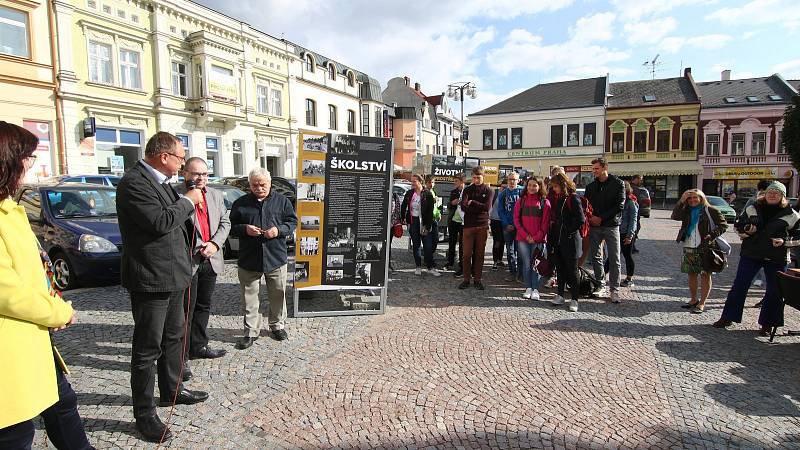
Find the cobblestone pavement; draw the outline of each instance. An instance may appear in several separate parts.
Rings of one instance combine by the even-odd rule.
[[[673,241],[677,228],[664,211],[654,211],[654,218],[644,220],[634,288],[624,291],[621,305],[595,300],[582,301],[579,313],[519,298],[521,286],[501,281],[506,273],[486,271],[487,291],[456,290],[457,281],[448,274],[440,278],[416,277],[404,239],[394,241],[395,268],[386,315],[288,320],[289,341],[281,343],[263,337],[248,351],[233,350],[242,323],[234,266],[230,264],[218,284],[210,330],[214,346],[229,350],[225,358],[191,362],[196,377],[187,386],[210,391],[211,398],[203,404],[176,407],[170,421],[175,438],[164,447],[188,448],[800,448],[800,384],[796,369],[800,363],[800,338],[781,336],[772,345],[756,334],[757,310],[746,310],[744,323],[724,332],[708,325],[717,319],[736,267],[739,239],[730,232],[727,237],[735,244],[730,268],[714,278],[714,289],[705,314],[692,316],[678,306],[688,299],[687,278],[679,273],[680,249]],[[127,294],[120,287],[75,290],[67,295],[81,312],[79,324],[59,334],[56,340],[74,372],[71,378],[91,440],[99,448],[153,448],[139,439],[132,420],[128,367],[132,322]],[[800,329],[800,313],[787,309],[787,325]],[[754,289],[747,304],[753,305],[764,292]],[[43,432],[37,432],[36,448],[46,448]],[[169,418],[169,408],[158,409],[163,420]]]

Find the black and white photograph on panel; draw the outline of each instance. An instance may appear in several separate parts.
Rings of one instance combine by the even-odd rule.
[[[299,227],[303,230],[320,230],[320,216],[301,216],[300,219],[301,227]]]
[[[326,282],[332,282],[341,281],[344,277],[344,272],[345,271],[341,270],[336,269],[338,270],[327,270],[326,273]]]
[[[311,256],[319,254],[319,237],[300,237],[300,256]]]
[[[313,160],[302,160],[302,172],[303,176],[312,177],[325,177],[325,161]]]
[[[297,199],[303,201],[323,201],[325,196],[325,185],[320,183],[298,183],[297,188]]]
[[[354,155],[358,153],[358,144],[357,137],[355,136],[344,135],[340,134],[335,136],[335,144],[333,148],[331,153],[350,155]]]
[[[357,244],[356,260],[371,260],[375,261],[380,260],[384,244],[384,243],[380,241],[359,241]]]
[[[340,226],[328,227],[328,248],[349,248],[351,249],[355,247],[355,238],[354,233],[351,227]]]
[[[300,283],[308,281],[309,277],[309,262],[305,261],[301,262],[296,262],[295,266],[294,281]]]
[[[372,263],[356,263],[355,285],[370,285],[371,281],[371,273]]]
[[[303,150],[308,151],[322,153],[327,153],[328,149],[328,140],[327,136],[308,135],[304,135],[303,140]]]
[[[333,255],[327,255],[327,267],[340,268],[342,268],[344,264],[344,255],[340,254],[337,254]]]

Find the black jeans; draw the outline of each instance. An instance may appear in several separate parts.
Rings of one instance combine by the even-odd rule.
[[[629,279],[634,275],[635,267],[635,263],[632,255],[633,245],[633,240],[630,244],[621,244],[621,252],[625,260],[626,274]]]
[[[77,407],[77,396],[57,363],[56,371],[58,394],[58,401],[40,414],[44,421],[48,439],[59,449],[73,449],[77,450],[94,449],[88,441]],[[31,449],[35,433],[35,428],[33,420],[29,420],[4,428],[0,429],[0,449],[16,450],[21,449]]]
[[[569,285],[570,294],[572,300],[578,300],[579,293],[578,276],[578,271],[577,258],[563,257],[557,251],[554,255],[556,265],[558,286],[558,295],[564,296],[566,288],[566,285]]]
[[[455,266],[455,252],[456,244],[458,247],[458,268],[462,267],[463,263],[463,247],[461,242],[463,226],[461,223],[455,222],[451,219],[448,224],[448,240],[447,263],[448,266]]]
[[[179,376],[182,363],[182,340],[184,329],[183,297],[185,290],[180,291],[157,293],[131,292],[131,300],[134,323],[131,364],[131,386],[134,414],[135,418],[145,417],[156,413],[154,398],[155,375],[157,370],[160,395],[163,399],[171,398],[172,394],[180,388]]]
[[[213,293],[215,288],[217,276],[209,260],[205,259],[198,267],[192,279],[189,295],[183,298],[190,298],[189,304],[184,304],[184,311],[187,315],[187,323],[189,327],[189,331],[187,335],[189,342],[186,343],[186,348],[189,354],[196,354],[202,348],[208,345],[209,339],[207,333],[207,327],[209,319]]]
[[[505,248],[504,236],[501,221],[492,219],[490,222],[491,233],[493,241],[492,253],[493,257],[493,263],[502,262],[503,255]]]

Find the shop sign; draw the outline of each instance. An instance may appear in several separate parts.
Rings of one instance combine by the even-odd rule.
[[[566,156],[568,152],[564,149],[532,149],[530,150],[525,150],[511,151],[507,152],[507,156],[511,158],[526,157],[547,157]]]
[[[568,173],[577,173],[581,172],[581,166],[577,165],[572,165],[570,166],[565,166],[563,167],[565,172]]]
[[[36,150],[35,174],[39,177],[48,177],[52,175],[51,154],[50,122],[35,121],[23,120],[23,127],[35,135],[39,140]]]
[[[713,174],[713,179],[762,179],[777,178],[778,176],[776,171],[774,168],[764,167],[733,167],[729,168],[715,168]]]

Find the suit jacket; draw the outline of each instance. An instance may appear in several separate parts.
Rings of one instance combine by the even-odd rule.
[[[207,212],[209,217],[210,241],[217,245],[219,251],[210,258],[212,268],[216,274],[221,274],[224,269],[223,247],[231,229],[231,225],[229,217],[229,212],[225,206],[222,193],[210,187],[206,187],[205,195]],[[198,215],[194,214],[190,220],[191,225],[198,231],[194,234],[193,265],[193,272],[196,271],[199,264],[204,258],[198,253],[203,242],[199,230]],[[186,185],[182,183],[176,186],[176,191],[180,194],[185,194],[187,191]]]
[[[8,198],[0,202],[0,357],[3,367],[0,371],[0,429],[31,419],[55,403],[58,399],[54,354],[48,328],[64,325],[72,316],[73,308],[61,299],[50,295],[35,236],[32,232],[24,208]]]
[[[118,186],[116,203],[120,232],[123,244],[121,264],[121,276],[122,286],[133,292],[173,292],[185,290],[191,281],[192,273],[187,222],[194,209],[192,202],[186,199],[180,199],[172,188],[158,183],[153,176],[141,162],[137,162],[123,177]]]

